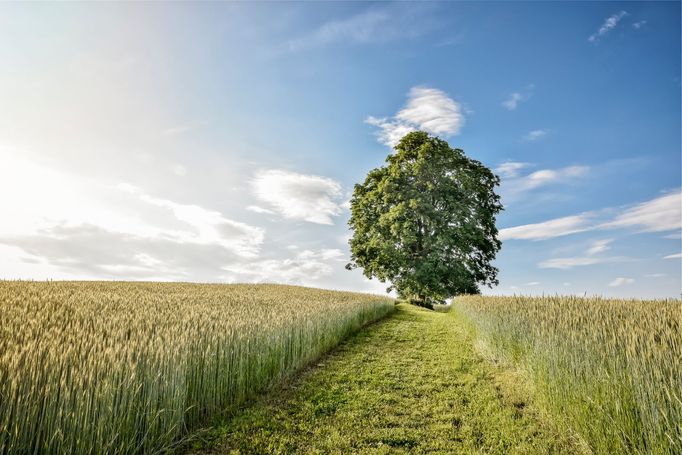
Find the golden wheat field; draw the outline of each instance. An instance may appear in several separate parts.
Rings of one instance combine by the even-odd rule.
[[[456,298],[453,308],[472,322],[488,348],[501,358],[520,366],[528,372],[545,406],[568,428],[581,436],[595,453],[682,454],[682,302],[678,300],[613,300],[597,298],[562,297],[493,297],[469,296]]]
[[[374,295],[321,290],[281,285],[235,285],[168,283],[93,282],[27,282],[5,281],[0,282],[0,453],[151,453],[174,446],[191,430],[217,412],[229,411],[260,389],[320,356],[352,331],[393,311],[394,300]]]

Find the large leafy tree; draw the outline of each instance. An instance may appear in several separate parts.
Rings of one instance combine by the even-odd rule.
[[[361,267],[366,278],[377,278],[382,282],[389,280],[398,294],[414,303],[429,307],[434,303],[464,293],[479,293],[479,285],[497,285],[497,270],[491,263],[501,246],[495,224],[496,214],[503,209],[499,197],[494,191],[500,179],[480,162],[469,158],[459,149],[452,149],[447,142],[423,132],[411,132],[403,137],[386,160],[387,164],[369,172],[364,182],[355,186],[351,204],[351,217],[349,224],[354,233],[350,241],[351,261],[346,268]]]

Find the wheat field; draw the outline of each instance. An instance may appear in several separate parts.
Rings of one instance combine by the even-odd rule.
[[[453,309],[468,318],[475,326],[485,346],[501,359],[522,367],[529,375],[544,405],[569,429],[579,435],[594,452],[608,454],[623,453],[682,454],[682,302],[678,300],[613,300],[597,298],[563,297],[494,297],[468,296],[454,299]]]
[[[282,285],[235,285],[168,283],[93,282],[28,282],[0,281],[0,453],[152,453],[168,449],[212,415],[233,409],[254,393],[317,358],[351,332],[394,311],[394,300],[374,295],[329,291]]]

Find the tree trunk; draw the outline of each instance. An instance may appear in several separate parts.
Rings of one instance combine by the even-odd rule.
[[[430,309],[433,309],[433,305],[429,302],[427,296],[424,294],[418,294],[410,299],[410,303],[411,303],[418,306]]]

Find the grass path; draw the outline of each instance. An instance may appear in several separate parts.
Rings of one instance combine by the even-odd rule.
[[[474,339],[471,329],[453,313],[439,313],[400,304],[395,315],[356,334],[311,368],[263,396],[229,420],[219,423],[209,433],[209,443],[199,452],[218,453],[515,453],[521,454],[576,453],[576,447],[537,412],[513,372],[503,370],[481,357],[473,347]]]

